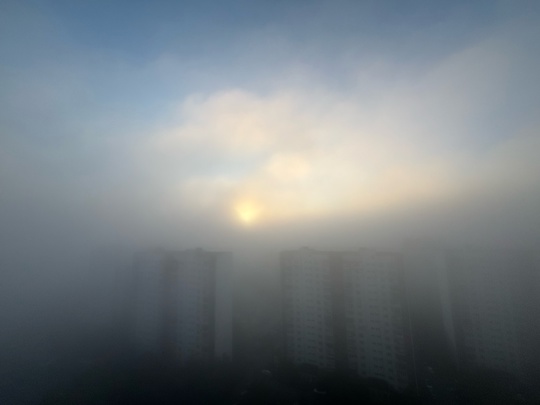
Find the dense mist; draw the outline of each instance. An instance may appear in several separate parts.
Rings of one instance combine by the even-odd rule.
[[[535,1],[451,2],[347,1],[109,1],[5,0],[0,7],[0,404],[275,403],[536,403],[540,397],[534,381],[538,381],[540,286],[540,81],[540,7]]]

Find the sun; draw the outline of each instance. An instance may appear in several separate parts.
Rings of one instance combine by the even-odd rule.
[[[243,201],[236,204],[235,207],[236,216],[242,223],[246,225],[250,225],[257,221],[260,217],[261,212],[262,210],[260,206],[252,202],[248,201]]]

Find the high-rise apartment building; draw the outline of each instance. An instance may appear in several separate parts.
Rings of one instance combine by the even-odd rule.
[[[336,298],[338,286],[335,269],[335,261],[331,254],[324,252],[320,252],[304,248],[298,251],[283,252],[281,256],[281,265],[283,281],[283,300],[285,343],[285,350],[288,359],[297,364],[309,364],[328,369],[335,369],[338,361],[336,353],[339,349],[337,342],[339,338],[339,314],[337,314]]]
[[[283,252],[281,258],[283,286],[283,300],[285,351],[287,358],[295,364],[309,364],[325,369],[350,370],[362,376],[382,379],[399,389],[403,389],[413,382],[411,346],[407,308],[400,268],[400,255],[367,249],[351,252],[321,252],[304,248],[296,251]]]
[[[349,367],[363,377],[375,377],[385,380],[395,387],[403,389],[412,382],[414,366],[411,362],[411,347],[409,322],[402,278],[400,258],[398,254],[366,250],[341,254],[341,265],[343,277],[343,305],[345,312],[347,360]]]
[[[457,367],[456,337],[451,303],[452,299],[448,277],[448,261],[446,251],[433,246],[421,245],[417,243],[408,243],[403,250],[403,269],[409,308],[409,313],[414,344],[414,353],[417,372],[420,379],[424,378],[428,370],[435,370],[439,373],[448,374],[453,374]]]
[[[142,253],[136,258],[133,271],[130,305],[131,335],[135,348],[141,352],[162,353],[182,361],[193,359],[205,360],[231,356],[232,344],[232,259],[230,253],[208,252],[200,249],[181,251],[154,251]]]
[[[526,252],[485,249],[463,249],[450,251],[448,255],[449,264],[448,268],[452,294],[452,312],[454,319],[455,338],[459,364],[461,368],[476,368],[503,371],[525,378],[537,367],[538,355],[536,347],[538,342],[537,299],[536,273],[532,256]]]
[[[540,336],[536,314],[539,308],[538,293],[538,273],[532,253],[524,251],[471,248],[447,249],[419,244],[406,246],[404,257],[411,316],[416,346],[416,358],[421,370],[426,367],[449,371],[486,370],[507,372],[518,377],[526,378],[536,372],[539,355],[536,342]]]

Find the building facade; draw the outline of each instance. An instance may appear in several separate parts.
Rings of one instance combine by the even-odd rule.
[[[367,249],[353,252],[322,252],[305,248],[295,251],[283,252],[281,258],[283,289],[284,344],[286,357],[295,364],[309,364],[323,369],[351,371],[361,376],[382,379],[398,389],[403,389],[413,382],[414,375],[411,353],[411,339],[399,255]]]
[[[531,375],[538,375],[538,363],[539,355],[536,343],[540,337],[536,312],[540,309],[538,297],[539,286],[537,266],[532,253],[524,251],[480,248],[446,248],[418,244],[404,248],[405,270],[411,317],[416,345],[416,359],[420,369],[433,368],[442,372],[494,371],[507,373],[526,380]]]
[[[232,254],[219,252],[208,252],[200,249],[181,251],[152,251],[139,254],[135,260],[132,276],[130,307],[131,329],[130,335],[135,348],[140,352],[166,355],[181,361],[187,361],[191,359],[206,360],[231,356],[232,344]]]
[[[435,370],[439,373],[451,375],[455,374],[457,366],[457,360],[456,335],[454,329],[454,318],[452,308],[451,285],[448,279],[448,268],[449,264],[446,251],[433,246],[427,246],[416,243],[409,243],[402,249],[403,268],[414,346],[415,362],[419,378],[423,380],[429,374],[428,370]]]
[[[335,297],[336,281],[332,257],[329,253],[315,251],[308,249],[302,249],[298,251],[283,252],[281,256],[281,265],[283,281],[283,302],[285,337],[285,350],[287,358],[297,364],[309,364],[328,369],[335,369],[337,365],[336,350],[339,350],[336,343],[339,339],[339,330],[335,326],[337,319]]]
[[[363,377],[374,377],[385,380],[395,387],[402,389],[408,386],[414,372],[411,368],[411,347],[409,323],[403,286],[400,258],[398,254],[366,250],[358,252],[342,254],[341,259],[344,279],[343,290],[347,340],[346,344],[348,367]]]
[[[538,339],[537,302],[538,302],[536,280],[537,276],[532,256],[526,252],[518,251],[483,249],[462,249],[449,251],[448,256],[449,279],[451,284],[455,336],[459,365],[463,369],[475,368],[500,371],[524,378],[532,373],[538,361],[537,345]]]

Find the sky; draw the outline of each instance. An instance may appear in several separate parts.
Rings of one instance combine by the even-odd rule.
[[[115,244],[159,245],[219,249],[281,248],[302,246],[346,248],[367,244],[396,243],[407,237],[431,237],[481,243],[537,245],[540,240],[540,80],[540,3],[533,1],[309,1],[305,0],[205,1],[7,1],[0,3],[0,220],[0,237],[4,257],[24,257],[35,265],[52,252]]]

